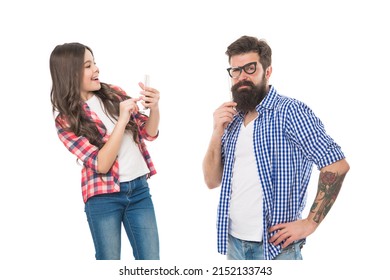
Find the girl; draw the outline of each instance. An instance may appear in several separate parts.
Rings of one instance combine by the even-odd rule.
[[[51,98],[53,112],[58,113],[55,123],[60,141],[83,163],[81,188],[85,209],[96,252],[95,257],[99,260],[109,260],[120,259],[121,243],[121,227],[123,223],[136,260],[159,259],[159,240],[156,219],[147,179],[156,173],[155,169],[143,140],[154,140],[158,136],[160,92],[139,82],[142,91],[140,98],[131,98],[120,88],[99,81],[99,70],[95,63],[92,49],[80,43],[67,43],[55,47],[50,56],[50,69],[52,81]],[[138,100],[146,108],[150,109],[149,117],[140,113],[137,104]]]

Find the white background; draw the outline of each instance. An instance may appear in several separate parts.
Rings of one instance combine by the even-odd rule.
[[[195,1],[118,1],[35,1],[19,0],[0,3],[1,154],[0,237],[0,269],[1,279],[25,279],[34,278],[68,279],[73,276],[88,279],[119,279],[118,270],[125,265],[132,267],[139,265],[202,267],[233,264],[217,253],[215,220],[220,189],[208,190],[204,183],[201,166],[212,129],[212,112],[228,98],[227,58],[224,53],[228,45],[243,34],[267,39],[273,50],[273,71],[271,82],[281,94],[297,98],[309,105],[323,121],[328,132],[341,146],[351,167],[337,201],[329,214],[315,233],[309,237],[303,251],[304,261],[300,264],[285,262],[256,262],[249,265],[272,265],[275,272],[272,279],[288,275],[305,279],[326,279],[332,276],[372,276],[386,273],[384,267],[389,249],[388,234],[389,165],[388,130],[389,61],[388,14],[384,1]],[[65,42],[79,42],[90,46],[94,52],[102,81],[119,85],[131,96],[138,96],[138,83],[146,72],[151,75],[151,85],[161,91],[161,114],[160,137],[147,145],[158,172],[149,182],[156,209],[161,243],[161,262],[134,262],[125,233],[123,237],[122,262],[94,262],[94,249],[84,211],[80,187],[80,167],[58,139],[51,114],[49,56],[54,47]],[[316,191],[318,171],[314,170],[309,190],[308,209]]]

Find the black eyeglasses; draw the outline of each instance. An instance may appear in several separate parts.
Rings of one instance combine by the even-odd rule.
[[[233,67],[227,68],[227,70],[231,78],[238,78],[241,74],[243,69],[246,74],[252,74],[256,72],[256,70],[257,62],[251,62],[244,65],[245,66],[237,67]]]

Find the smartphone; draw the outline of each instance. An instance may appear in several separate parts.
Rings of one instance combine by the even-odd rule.
[[[150,76],[147,74],[145,74],[144,79],[144,85],[147,87],[151,86],[150,85]]]
[[[144,85],[145,87],[149,87],[150,85],[150,75],[146,74],[144,76]],[[144,110],[143,113],[147,115],[145,112],[145,110],[147,110],[150,108],[144,107],[143,110]],[[148,103],[150,102],[145,102]]]

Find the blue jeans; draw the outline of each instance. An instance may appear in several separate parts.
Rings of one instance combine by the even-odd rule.
[[[229,234],[228,241],[227,260],[264,260],[263,251],[263,242],[245,241],[234,237]],[[283,249],[281,253],[274,260],[302,260],[301,249],[305,241],[301,240],[289,245]]]
[[[120,183],[120,192],[93,196],[85,203],[85,209],[95,248],[97,260],[119,260],[121,252],[121,232],[122,222],[133,250],[134,259],[138,260],[159,260],[159,240],[156,219],[148,184],[146,180],[146,175],[128,182]]]

